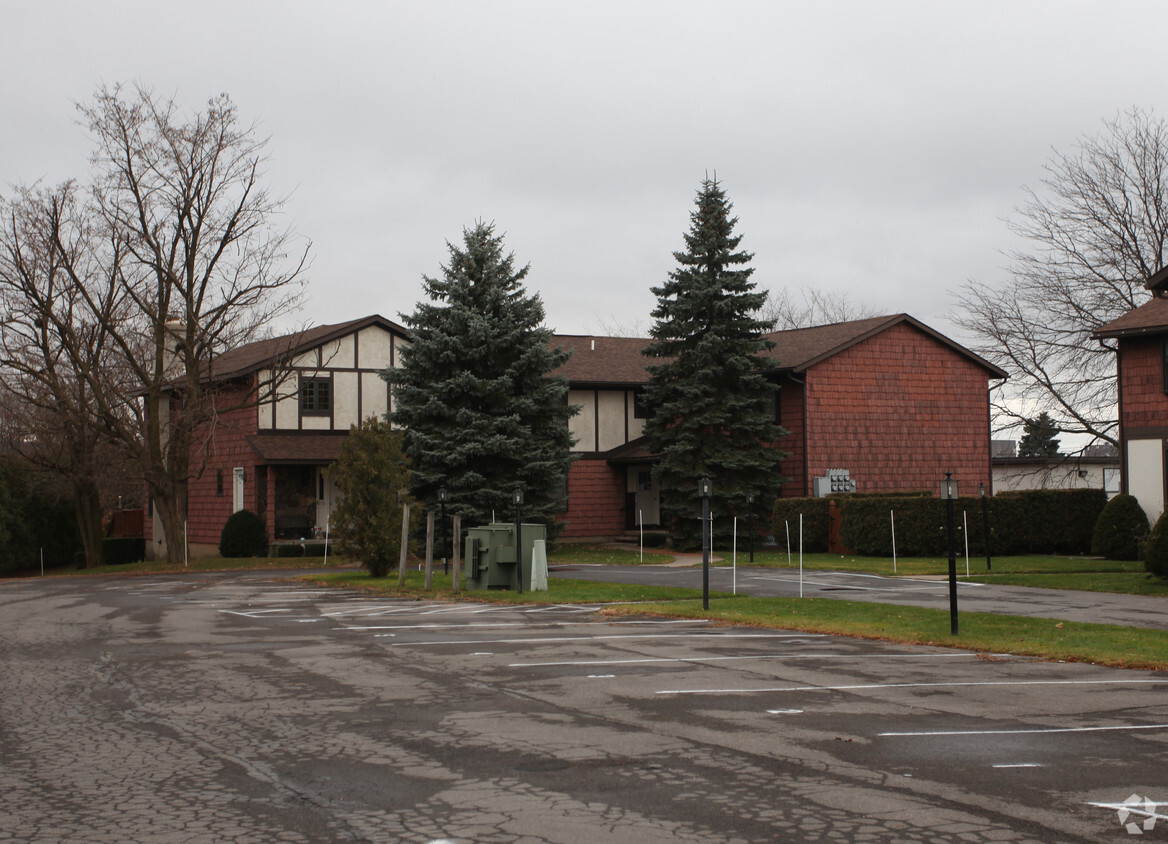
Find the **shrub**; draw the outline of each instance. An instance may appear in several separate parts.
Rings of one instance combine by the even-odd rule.
[[[802,516],[803,550],[809,553],[822,553],[828,551],[829,515],[829,498],[784,498],[776,500],[773,512],[773,533],[779,545],[784,545],[789,524],[792,548],[798,548],[800,515]]]
[[[650,532],[643,535],[643,545],[646,547],[664,547],[667,542],[667,535],[663,533]]]
[[[1120,494],[1112,498],[1103,509],[1095,523],[1091,547],[1093,554],[1116,560],[1139,560],[1141,555],[1141,544],[1147,537],[1149,529],[1148,519],[1135,497],[1127,494]]]
[[[267,553],[268,541],[264,524],[259,516],[248,510],[240,510],[230,516],[222,529],[219,547],[219,552],[222,557],[229,558],[260,556]]]
[[[1147,539],[1144,561],[1146,570],[1150,573],[1160,578],[1168,579],[1168,509],[1158,519]]]

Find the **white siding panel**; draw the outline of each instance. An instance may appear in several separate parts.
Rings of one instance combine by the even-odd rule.
[[[358,344],[359,364],[362,369],[377,369],[388,368],[390,361],[390,354],[391,334],[379,326],[369,326],[359,332],[357,339]]]
[[[347,335],[327,344],[322,347],[322,367],[328,369],[352,369],[355,365],[356,340],[355,335]]]
[[[358,401],[358,374],[354,371],[333,372],[334,407],[333,414],[334,426],[335,430],[347,430],[351,425],[358,424],[360,420]]]
[[[1128,440],[1127,445],[1127,462],[1128,492],[1138,500],[1150,521],[1154,523],[1164,509],[1164,467],[1163,444],[1162,439],[1150,439],[1146,440]]]
[[[570,430],[576,442],[572,447],[573,451],[588,452],[596,450],[595,441],[596,436],[595,417],[595,393],[591,390],[568,390],[568,404],[573,405],[578,405],[582,408],[576,415],[571,418],[569,424]]]
[[[625,411],[625,391],[613,391],[599,391],[598,395],[599,451],[607,451],[622,445],[626,442]]]
[[[330,417],[326,415],[322,416],[311,416],[305,415],[300,422],[304,430],[329,430],[331,423]]]
[[[372,416],[380,420],[388,410],[387,403],[387,384],[378,374],[366,372],[361,374],[362,384],[362,400],[361,413],[362,421]]]
[[[278,399],[276,406],[276,428],[297,430],[299,421],[299,406],[297,394],[298,386],[298,379],[295,373],[291,373],[277,388]]]

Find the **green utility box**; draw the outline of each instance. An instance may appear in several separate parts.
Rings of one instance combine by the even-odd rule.
[[[504,589],[519,590],[519,574],[517,570],[516,537],[515,523],[493,523],[485,526],[469,528],[465,543],[464,554],[467,588],[472,590],[485,589]],[[536,540],[546,540],[546,526],[541,524],[524,524],[520,527],[523,547],[523,560],[522,565],[525,590],[530,588],[534,545]]]

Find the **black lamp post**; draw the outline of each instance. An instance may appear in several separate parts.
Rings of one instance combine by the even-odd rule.
[[[753,513],[754,493],[747,493],[748,519],[749,562],[754,563],[754,541],[753,518]]]
[[[990,534],[990,528],[988,512],[988,504],[987,491],[984,482],[979,483],[979,495],[981,499],[983,516],[984,539],[986,555],[987,571],[992,570],[991,557]]]
[[[447,490],[443,487],[439,489],[437,494],[440,505],[441,523],[441,534],[443,538],[442,544],[444,575],[449,575],[449,543],[446,532],[446,512]]]
[[[708,475],[703,474],[699,481],[699,493],[702,499],[702,551],[703,573],[703,610],[709,610],[709,562],[711,543],[709,519],[709,498],[711,491],[711,484]]]
[[[949,575],[949,597],[951,621],[951,635],[958,635],[957,594],[957,587],[954,514],[954,500],[957,494],[957,483],[953,480],[951,472],[946,472],[942,485],[942,495],[946,500],[947,524],[948,565]]]
[[[523,554],[521,520],[523,499],[523,490],[521,484],[515,484],[513,498],[516,510],[515,522],[516,536],[516,568],[518,579],[518,593],[523,594]]]

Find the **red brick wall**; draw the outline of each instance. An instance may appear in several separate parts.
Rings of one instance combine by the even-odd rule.
[[[244,438],[258,432],[257,416],[255,407],[246,407],[225,412],[216,422],[212,447],[206,454],[197,449],[192,452],[192,471],[197,471],[198,461],[206,460],[201,476],[190,481],[188,488],[188,520],[189,542],[218,545],[222,528],[232,511],[233,499],[233,468],[243,467],[246,473],[244,487],[244,507],[254,512],[256,508],[256,454]],[[227,406],[241,402],[246,396],[242,391],[224,396],[223,404]],[[223,479],[223,495],[217,495],[217,470],[221,470]]]
[[[568,511],[564,516],[566,523],[561,538],[615,536],[625,531],[625,515],[627,480],[625,468],[612,466],[603,460],[582,460],[574,462],[568,476]]]
[[[791,455],[781,463],[781,474],[790,480],[783,485],[781,493],[782,497],[795,497],[808,495],[810,491],[804,475],[805,442],[804,419],[804,385],[786,376],[780,384],[780,423],[790,433],[779,442],[779,447]]]
[[[1123,339],[1120,345],[1120,371],[1122,403],[1122,425],[1125,430],[1134,428],[1163,426],[1168,424],[1168,396],[1164,393],[1162,375],[1162,337]]]
[[[809,369],[806,379],[808,472],[812,477],[823,475],[828,468],[847,468],[861,492],[926,489],[936,491],[945,471],[952,471],[962,494],[976,494],[978,482],[990,483],[987,370],[910,325],[899,324]]]

